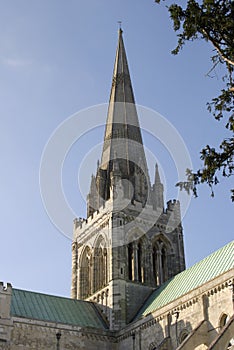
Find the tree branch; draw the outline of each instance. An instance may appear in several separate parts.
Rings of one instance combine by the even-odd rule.
[[[202,29],[203,32],[208,39],[212,44],[222,59],[226,62],[233,66],[234,66],[234,61],[231,60],[226,57],[225,56],[222,51],[221,48],[220,48],[209,34],[210,33],[207,33],[205,29]]]

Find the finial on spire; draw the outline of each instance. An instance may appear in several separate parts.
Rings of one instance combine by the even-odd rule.
[[[119,33],[122,33],[123,32],[122,27],[122,21],[118,21],[119,27]]]

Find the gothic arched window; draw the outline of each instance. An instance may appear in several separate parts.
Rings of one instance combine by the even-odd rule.
[[[226,324],[227,324],[228,320],[228,315],[225,313],[223,314],[222,315],[219,322],[220,329],[221,331]]]
[[[92,253],[90,247],[87,246],[84,250],[81,256],[80,261],[80,269],[79,267],[80,273],[80,297],[83,299],[87,298],[91,293],[92,270]]]
[[[92,280],[93,278],[93,292],[95,292],[100,289],[104,287],[107,284],[108,280],[108,257],[107,250],[105,246],[105,242],[103,237],[101,236],[100,236],[97,241],[96,245],[94,249],[94,260],[93,275]]]
[[[189,333],[190,332],[186,329],[183,329],[180,334],[179,337],[179,344],[180,344],[188,337]]]

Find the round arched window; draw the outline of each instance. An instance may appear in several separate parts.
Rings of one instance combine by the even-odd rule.
[[[189,334],[189,331],[187,329],[183,329],[185,330],[182,330],[179,336],[179,342],[180,344],[186,339]]]
[[[223,313],[221,317],[220,318],[219,325],[221,331],[223,327],[227,324],[229,317],[226,313]]]
[[[223,313],[220,318],[219,324],[220,330],[220,331],[225,327],[229,320],[229,318],[228,314]],[[234,349],[234,336],[233,339],[232,337],[228,343],[227,348],[225,346],[225,349],[230,350]]]

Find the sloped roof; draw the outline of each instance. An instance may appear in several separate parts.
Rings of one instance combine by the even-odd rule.
[[[106,330],[107,326],[99,313],[93,303],[80,300],[71,299],[67,298],[23,290],[13,288],[12,292],[11,311],[11,316],[14,316],[39,320],[67,324],[84,327],[93,327]]]
[[[231,242],[194,265],[186,270],[178,274],[166,282],[154,292],[151,295],[140,310],[135,319],[138,319],[147,315],[171,302],[204,284],[234,267],[234,241]]]

